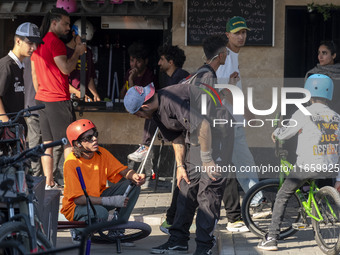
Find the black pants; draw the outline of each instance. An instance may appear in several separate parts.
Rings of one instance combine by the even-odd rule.
[[[226,183],[226,187],[224,191],[223,200],[226,212],[226,217],[227,215],[228,222],[234,222],[240,220],[241,220],[241,215],[240,198],[238,188],[238,183],[236,178],[236,174],[232,174],[227,180]]]
[[[240,220],[241,218],[240,196],[239,196],[237,179],[233,177],[231,178],[226,179],[226,186],[224,192],[223,199],[224,207],[225,205],[226,215],[229,223],[230,222],[234,222]],[[175,217],[177,205],[177,200],[179,192],[179,189],[176,185],[176,187],[173,194],[171,204],[166,213],[166,220],[169,225],[172,225]]]
[[[169,225],[172,225],[174,221],[175,216],[177,207],[177,200],[179,193],[179,189],[177,185],[173,193],[172,198],[171,204],[166,213],[166,220]]]
[[[201,178],[197,178],[190,180],[191,184],[187,184],[183,179],[180,184],[180,190],[178,196],[176,213],[173,225],[170,229],[170,240],[180,244],[187,244],[190,234],[189,230],[197,207],[196,230],[196,239],[197,246],[203,246],[212,248],[214,240],[213,236],[213,232],[220,215],[221,202],[225,186],[226,178],[221,178],[216,181],[213,181],[207,177],[202,176]]]

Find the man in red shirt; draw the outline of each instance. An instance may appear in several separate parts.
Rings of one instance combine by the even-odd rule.
[[[39,112],[40,116],[40,124],[43,142],[46,143],[63,138],[66,134],[66,127],[75,120],[75,116],[70,99],[68,76],[75,68],[79,57],[86,51],[86,45],[80,44],[76,45],[74,53],[71,58],[67,58],[66,46],[59,38],[68,34],[70,30],[70,19],[69,15],[64,9],[58,8],[54,8],[45,15],[40,29],[44,44],[38,47],[36,51],[32,56],[32,77],[34,86],[37,93],[35,98],[38,103],[44,103],[46,107]],[[53,158],[50,156],[42,156],[42,162],[43,170],[46,177],[46,189],[50,189],[56,187],[56,183],[53,179]],[[70,145],[64,146],[64,158],[72,151]],[[51,148],[46,150],[46,154],[53,155],[53,150]]]

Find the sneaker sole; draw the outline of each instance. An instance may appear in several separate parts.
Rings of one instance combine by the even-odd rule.
[[[151,249],[151,252],[149,253],[154,254],[170,254],[168,255],[177,254],[186,254],[189,252],[187,251],[168,250],[165,250]]]
[[[230,232],[236,232],[238,233],[249,232],[249,229],[245,226],[244,226],[240,228],[227,228],[229,227],[225,228]]]
[[[142,162],[142,159],[139,159],[129,156],[129,154],[127,158],[133,161],[138,162]]]
[[[153,248],[152,250],[151,248],[151,253],[154,254],[187,254],[188,252],[188,247],[185,251],[183,247],[183,250],[173,250],[175,249],[165,250],[157,249]]]
[[[261,246],[257,246],[257,248],[268,251],[277,251],[278,249],[278,247],[272,246],[267,247]]]

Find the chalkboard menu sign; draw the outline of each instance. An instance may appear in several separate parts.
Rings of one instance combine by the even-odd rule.
[[[187,0],[187,20],[186,35],[187,45],[201,45],[204,38],[211,35],[224,33],[226,30],[226,24],[229,19],[234,16],[241,16],[245,18],[247,25],[251,30],[248,33],[246,45],[273,46],[273,36],[274,0]]]

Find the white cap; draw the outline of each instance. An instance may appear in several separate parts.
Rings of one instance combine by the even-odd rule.
[[[25,37],[30,41],[34,43],[41,44],[45,43],[44,42],[40,37],[40,34],[39,29],[35,24],[28,22],[21,24],[17,29],[15,34],[21,36]]]

